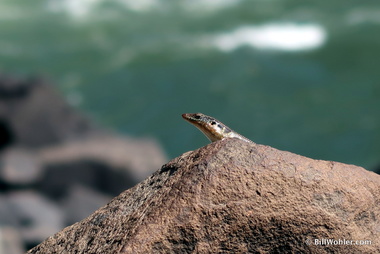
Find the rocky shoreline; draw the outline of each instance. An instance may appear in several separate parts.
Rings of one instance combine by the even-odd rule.
[[[0,244],[0,253],[15,254],[22,253],[63,228],[83,219],[108,202],[113,197],[143,180],[168,160],[165,153],[156,140],[149,138],[138,139],[124,136],[103,129],[97,126],[81,113],[69,105],[55,89],[53,85],[41,79],[23,79],[0,75]]]

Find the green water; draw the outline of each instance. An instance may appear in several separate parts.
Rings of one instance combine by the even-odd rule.
[[[181,118],[182,113],[200,112],[214,116],[253,141],[314,158],[355,164],[371,169],[380,164],[380,17],[380,4],[373,1],[349,2],[335,1],[237,1],[142,1],[138,4],[126,0],[82,1],[89,4],[75,5],[75,1],[41,1],[1,0],[0,5],[0,71],[21,76],[39,74],[53,80],[70,103],[84,111],[103,126],[137,137],[150,136],[158,139],[171,158],[209,143],[205,137]],[[256,26],[274,24],[319,25],[327,36],[322,44],[308,50],[264,49],[243,44],[230,51],[222,50],[212,43],[214,38],[243,26]]]

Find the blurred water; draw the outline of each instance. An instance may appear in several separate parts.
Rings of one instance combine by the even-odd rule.
[[[0,5],[0,71],[19,75],[42,74],[55,81],[70,103],[84,110],[101,124],[135,136],[152,136],[158,138],[171,157],[209,143],[201,133],[180,118],[181,113],[200,112],[214,116],[253,141],[314,158],[350,163],[370,168],[380,163],[380,75],[378,70],[380,65],[380,4],[373,1],[350,2],[334,1],[266,1],[198,0],[194,1],[124,0],[59,0],[41,1],[1,0]]]

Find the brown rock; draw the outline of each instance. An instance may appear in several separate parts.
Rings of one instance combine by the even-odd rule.
[[[290,253],[380,253],[380,176],[359,167],[335,162],[315,160],[261,145],[251,144],[235,139],[231,139],[213,143],[195,151],[186,153],[165,165],[149,178],[115,198],[107,205],[82,221],[64,229],[29,251],[28,253]],[[369,240],[372,244],[362,245],[315,245],[315,239],[330,239],[338,241],[351,240]]]

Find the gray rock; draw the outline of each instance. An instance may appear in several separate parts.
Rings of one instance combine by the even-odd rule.
[[[8,184],[18,185],[22,185],[35,183],[40,176],[42,170],[39,159],[35,151],[29,150],[31,149],[17,148],[13,147],[8,149],[1,154],[0,155],[1,161],[0,174],[0,178]]]
[[[1,122],[0,126],[6,126],[8,130],[8,135],[12,137],[17,145],[31,147],[40,147],[55,144],[83,136],[96,131],[96,129],[86,118],[70,107],[60,95],[55,91],[53,86],[42,80],[36,79],[24,80],[0,76],[0,116]]]
[[[0,253],[3,254],[21,254],[25,252],[21,238],[18,231],[12,227],[8,227],[0,226]]]
[[[88,216],[96,210],[110,201],[112,197],[103,194],[91,189],[85,187],[80,185],[74,185],[70,187],[67,195],[64,198],[61,204],[63,210],[65,215],[65,224],[70,225],[83,219]]]
[[[40,150],[39,155],[43,164],[48,165],[58,165],[72,162],[87,161],[102,164],[110,168],[111,171],[118,172],[122,174],[127,174],[130,179],[134,184],[144,179],[162,165],[168,159],[160,145],[153,139],[146,138],[144,139],[139,139],[112,134],[100,134],[98,135],[93,135],[87,138],[66,142],[58,146],[52,146]]]
[[[252,144],[236,139],[229,139],[213,143],[195,151],[186,153],[165,165],[149,178],[123,193],[82,221],[64,229],[29,251],[28,253],[380,253],[380,176],[357,166],[328,161],[315,160],[262,145]],[[346,244],[325,245],[317,244],[316,240],[330,239],[345,241]],[[371,241],[360,244],[347,244],[347,240],[360,241]]]
[[[19,225],[19,221],[16,217],[13,210],[10,204],[8,196],[4,194],[0,194],[0,225],[3,226],[17,227]]]
[[[0,193],[0,225],[15,229],[20,235],[24,245],[31,247],[40,242],[47,236],[61,229],[67,223],[72,223],[83,218],[108,201],[110,195],[114,196],[144,179],[163,164],[167,159],[160,145],[153,139],[139,139],[124,137],[100,128],[67,103],[63,97],[55,90],[54,86],[41,79],[24,79],[7,77],[0,75]]]
[[[7,205],[8,210],[13,216],[13,223],[17,223],[14,225],[10,225],[15,227],[19,230],[22,240],[27,243],[36,243],[40,242],[48,236],[58,231],[64,227],[63,220],[63,214],[60,208],[53,203],[34,192],[30,191],[11,192],[7,196]]]

